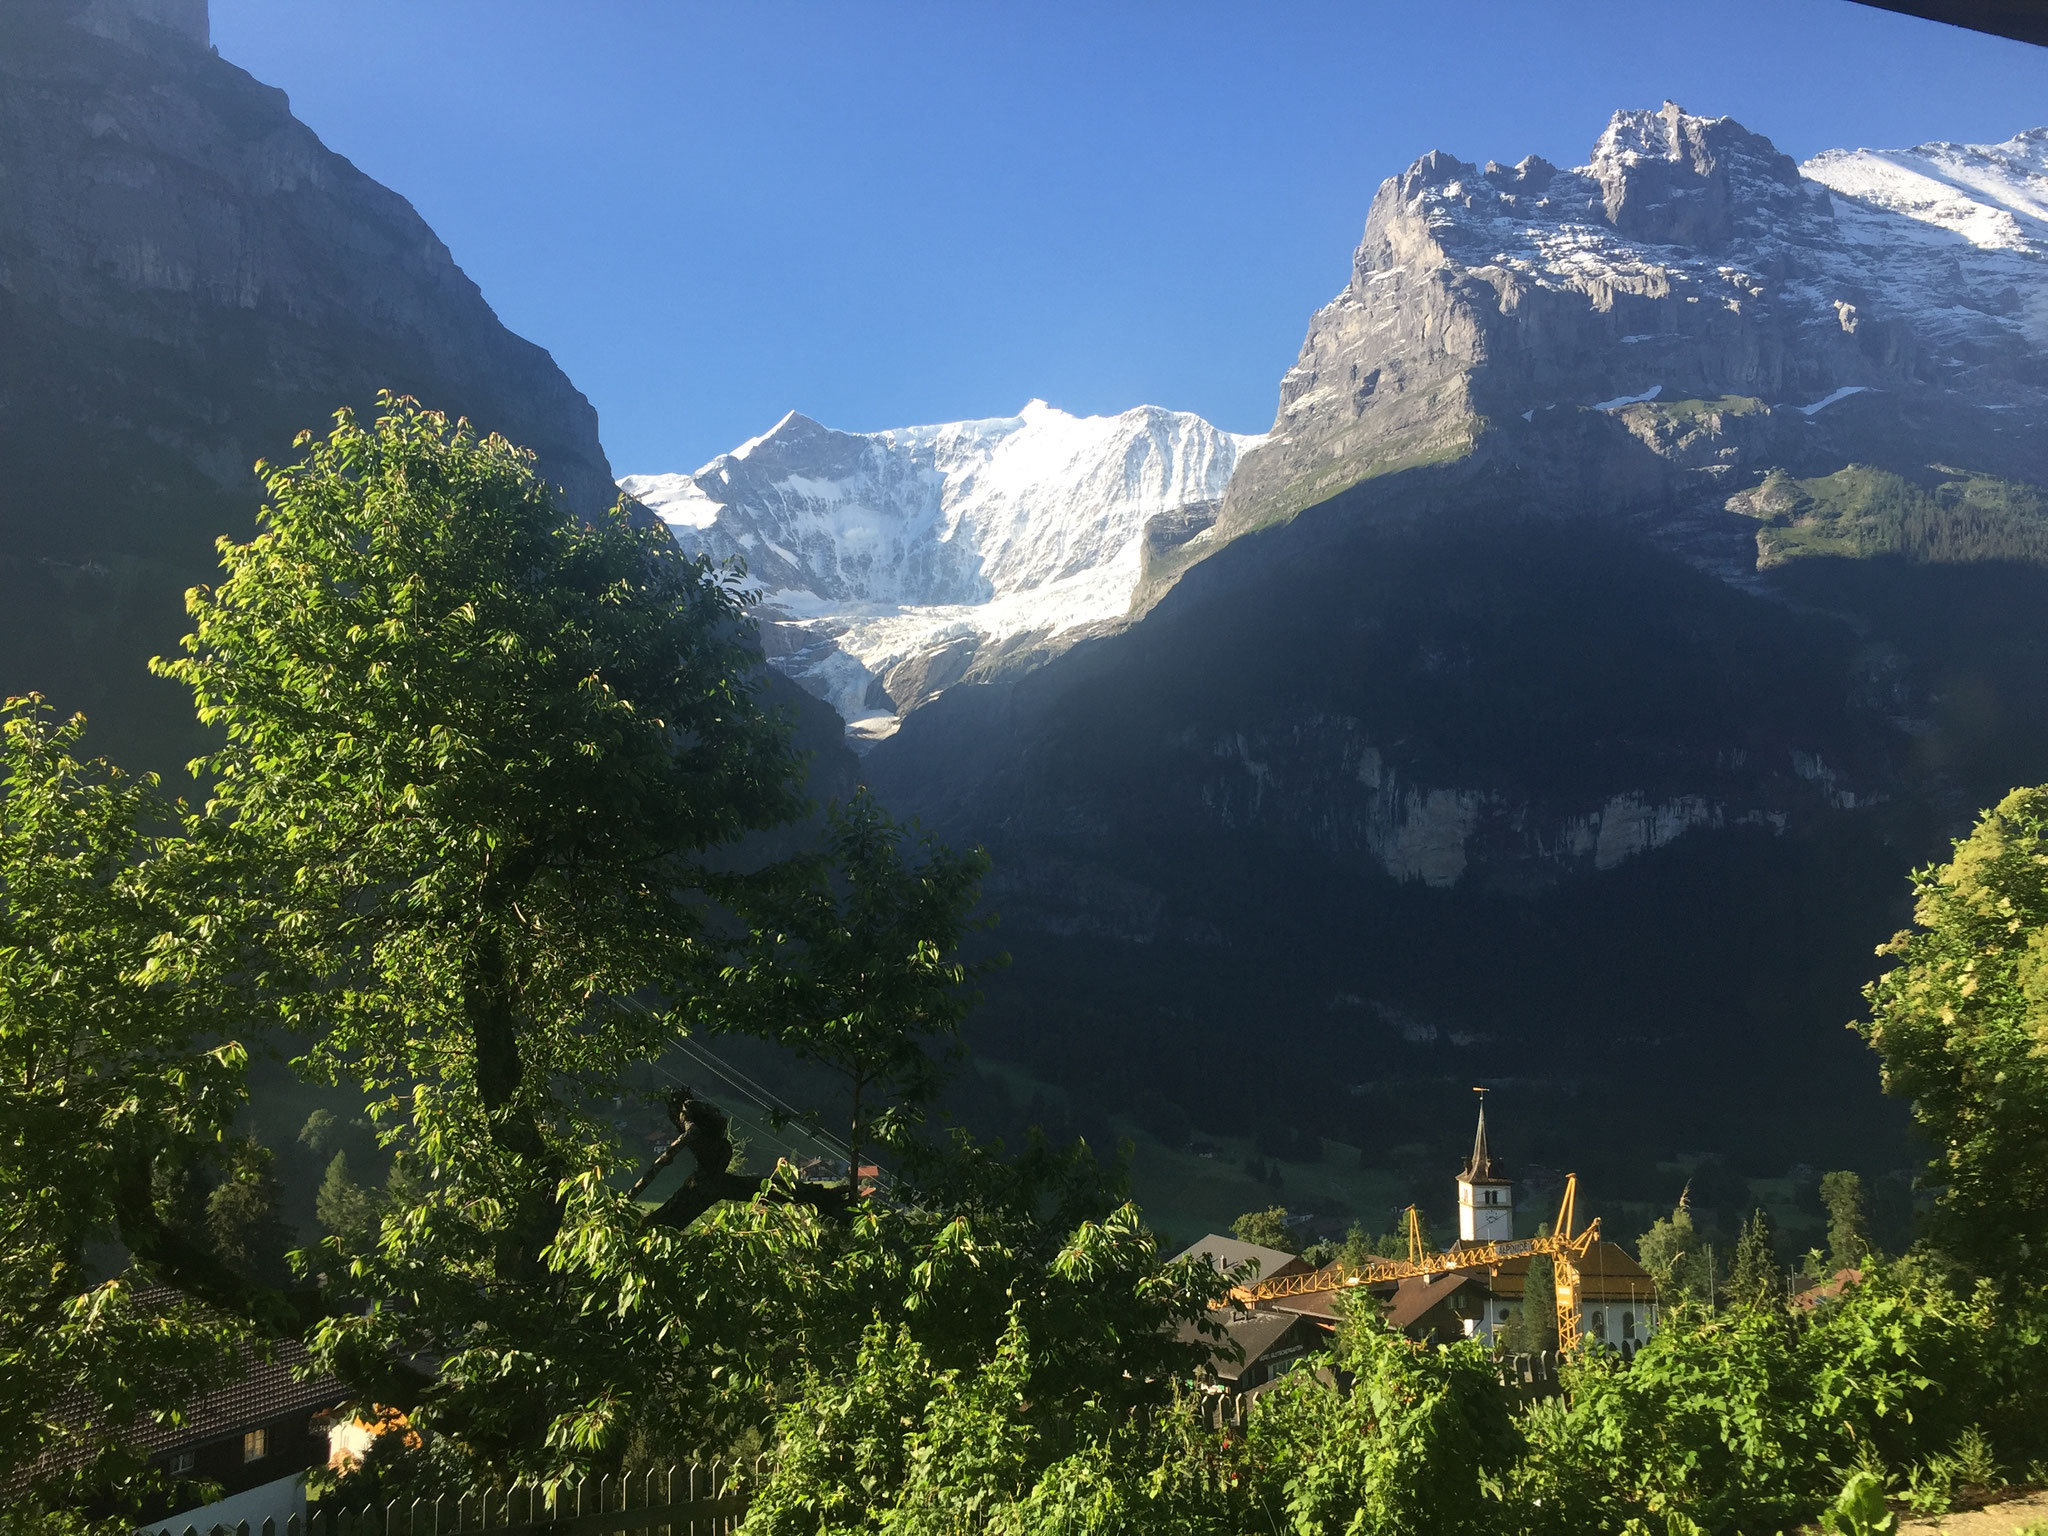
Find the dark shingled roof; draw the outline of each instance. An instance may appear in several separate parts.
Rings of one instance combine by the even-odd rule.
[[[1231,1339],[1244,1353],[1241,1363],[1218,1356],[1214,1363],[1219,1378],[1232,1382],[1287,1340],[1289,1334],[1298,1329],[1304,1330],[1292,1349],[1324,1347],[1324,1328],[1313,1319],[1293,1312],[1261,1309],[1253,1312],[1233,1311],[1219,1317]],[[1214,1341],[1201,1334],[1193,1322],[1183,1322],[1176,1333],[1183,1342],[1200,1342],[1213,1347]]]
[[[347,1388],[334,1376],[322,1374],[300,1381],[296,1373],[310,1361],[307,1349],[295,1339],[276,1343],[270,1360],[259,1359],[255,1350],[245,1345],[240,1350],[244,1373],[237,1379],[187,1404],[184,1424],[167,1425],[141,1414],[127,1428],[125,1440],[150,1459],[245,1432],[300,1413],[338,1404],[348,1396]],[[20,1468],[1,1493],[15,1495],[35,1478],[82,1464],[86,1455],[74,1445],[29,1468]],[[68,1395],[54,1404],[54,1414],[75,1424],[84,1424],[92,1410],[83,1397]],[[161,1287],[138,1291],[134,1301],[145,1309],[153,1301],[167,1301],[176,1294]]]
[[[1404,1331],[1443,1301],[1475,1280],[1483,1281],[1483,1274],[1470,1271],[1453,1271],[1433,1276],[1412,1277],[1401,1280],[1384,1313],[1387,1324],[1398,1331]]]
[[[241,1433],[282,1418],[339,1403],[349,1395],[345,1386],[332,1375],[320,1374],[301,1381],[294,1373],[310,1359],[306,1348],[295,1340],[277,1344],[273,1361],[260,1361],[248,1348],[243,1349],[244,1376],[190,1404],[186,1423],[175,1427],[141,1419],[132,1432],[134,1443],[151,1456]]]

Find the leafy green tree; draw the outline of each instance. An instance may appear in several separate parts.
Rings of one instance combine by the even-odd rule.
[[[380,1215],[379,1203],[373,1194],[355,1182],[350,1172],[346,1152],[337,1151],[326,1169],[316,1194],[315,1215],[326,1232],[352,1246],[367,1234]]]
[[[297,1141],[316,1156],[325,1157],[339,1150],[344,1135],[342,1121],[332,1110],[317,1107],[308,1116],[297,1135]]]
[[[1702,1305],[1711,1302],[1715,1279],[1710,1248],[1695,1227],[1688,1199],[1683,1195],[1670,1217],[1657,1219],[1638,1242],[1638,1259],[1652,1277],[1665,1304],[1684,1301]]]
[[[272,1170],[272,1153],[253,1139],[244,1137],[232,1143],[223,1179],[205,1197],[205,1229],[216,1253],[229,1268],[252,1281],[281,1287],[290,1281],[283,1257],[293,1235],[280,1216],[281,1190]]]
[[[1300,1240],[1289,1226],[1289,1213],[1285,1207],[1275,1206],[1266,1209],[1244,1213],[1232,1222],[1232,1234],[1240,1241],[1292,1254],[1299,1253],[1301,1248]]]
[[[1249,1424],[1247,1449],[1268,1497],[1260,1501],[1297,1531],[1365,1531],[1395,1533],[1496,1533],[1513,1518],[1500,1501],[1502,1483],[1518,1458],[1522,1443],[1488,1353],[1477,1343],[1417,1344],[1389,1331],[1368,1309],[1359,1309],[1343,1325],[1334,1360],[1354,1378],[1347,1393],[1305,1371],[1292,1372],[1263,1397]]]
[[[616,1166],[614,1131],[600,1110],[676,1026],[665,1003],[710,985],[750,881],[737,840],[800,811],[799,762],[756,694],[759,665],[733,584],[621,508],[592,525],[562,510],[523,451],[397,399],[368,427],[346,414],[292,466],[265,469],[268,499],[255,540],[223,547],[224,581],[193,592],[187,654],[158,668],[191,686],[201,719],[222,732],[204,845],[211,883],[166,964],[206,965],[230,932],[275,1020],[309,1041],[305,1071],[367,1090],[380,1132],[413,1192],[380,1244],[329,1275],[355,1303],[327,1318],[314,1338],[316,1357],[378,1398],[457,1421],[484,1447],[567,1439],[563,1403],[582,1404],[612,1363],[560,1258],[569,1180]],[[444,1362],[431,1380],[406,1365],[425,1352]],[[615,1209],[631,1226],[677,1217]]]
[[[1881,951],[1900,962],[1865,991],[1871,1014],[1861,1028],[1882,1060],[1886,1091],[1911,1101],[1915,1119],[1936,1148],[1936,1237],[1956,1257],[2012,1285],[2037,1286],[2048,1241],[2048,1075],[2048,804],[2048,786],[2015,790],[1984,816],[1946,864],[1921,870],[1913,876],[1916,928],[1897,934]]]
[[[1836,1270],[1862,1266],[1870,1251],[1863,1184],[1859,1175],[1852,1171],[1835,1171],[1824,1174],[1820,1182],[1820,1194],[1828,1215],[1828,1234],[1830,1261]]]
[[[952,1042],[970,1002],[967,968],[957,957],[988,861],[981,853],[957,854],[896,824],[863,787],[848,804],[828,806],[825,845],[814,857],[797,859],[749,893],[739,908],[749,931],[739,960],[722,972],[722,986],[699,997],[696,1013],[703,1028],[747,1031],[836,1071],[848,1085],[848,1158],[856,1170],[874,1142],[899,1139],[898,1115],[917,1112],[935,1096],[943,1077],[939,1049]]]
[[[1530,1451],[1511,1479],[1520,1504],[1555,1531],[1625,1530],[1692,1536],[1701,1531],[1793,1530],[1838,1499],[1846,1470],[1862,1465],[1903,1469],[1951,1447],[1972,1422],[1998,1423],[2009,1436],[2001,1460],[2040,1442],[2039,1330],[2027,1316],[1994,1312],[1985,1295],[1960,1296],[1924,1271],[1902,1266],[1872,1272],[1864,1283],[1805,1314],[1738,1307],[1716,1316],[1698,1310],[1672,1314],[1627,1367],[1598,1352],[1567,1368],[1566,1396],[1535,1406],[1524,1419]]]
[[[1784,1295],[1784,1276],[1775,1258],[1773,1229],[1766,1213],[1759,1207],[1744,1225],[1737,1241],[1727,1285],[1728,1299],[1737,1305],[1763,1309],[1780,1303]]]
[[[922,1508],[971,1482],[984,1509],[1025,1495],[1038,1471],[1158,1409],[1208,1352],[1175,1336],[1176,1328],[1203,1327],[1226,1282],[1205,1264],[1189,1260],[1162,1267],[1156,1241],[1084,1148],[1034,1144],[1007,1160],[958,1138],[943,1157],[912,1158],[903,1175],[916,1200],[866,1204],[848,1225],[825,1220],[809,1206],[722,1207],[685,1234],[659,1229],[637,1253],[618,1253],[620,1292],[639,1291],[657,1316],[675,1288],[702,1288],[704,1268],[760,1276],[755,1286],[715,1288],[710,1305],[733,1310],[723,1318],[695,1308],[693,1350],[670,1356],[674,1372],[648,1403],[683,1410],[711,1379],[740,1382],[736,1396],[780,1406],[774,1480],[750,1516],[757,1529],[899,1529],[922,1529],[897,1507]],[[717,1259],[690,1272],[663,1262],[653,1242],[699,1244]],[[1004,1448],[970,1472],[971,1444]]]
[[[49,1497],[94,1486],[124,1503],[147,1485],[129,1434],[139,1414],[167,1410],[232,1367],[236,1328],[194,1301],[144,1302],[137,1291],[167,1280],[198,1296],[243,1303],[251,1287],[211,1250],[190,1191],[243,1100],[243,1048],[226,1035],[213,993],[148,978],[157,943],[176,923],[177,894],[164,885],[160,843],[176,831],[175,808],[160,800],[153,783],[74,756],[83,721],[55,724],[37,699],[10,699],[0,711],[0,1172],[0,1402],[0,1483],[10,1483],[46,1454],[72,1469],[43,1483]],[[89,1249],[119,1243],[130,1261],[115,1279],[99,1279]]]
[[[1534,1354],[1557,1349],[1555,1261],[1549,1255],[1537,1255],[1531,1259],[1525,1275],[1522,1305],[1511,1319],[1503,1344],[1512,1353]],[[1550,1228],[1546,1223],[1539,1228],[1538,1236],[1548,1235]]]

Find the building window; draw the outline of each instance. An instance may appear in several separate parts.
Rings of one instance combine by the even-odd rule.
[[[242,1444],[244,1462],[251,1462],[267,1456],[267,1431],[260,1428],[245,1432]]]
[[[174,1453],[170,1459],[169,1470],[173,1476],[186,1476],[194,1471],[196,1464],[196,1453],[188,1450]]]
[[[1510,1309],[1503,1307],[1498,1310],[1498,1320],[1501,1322],[1506,1322],[1510,1320]]]
[[[1634,1340],[1636,1321],[1634,1311],[1626,1311],[1622,1314],[1621,1321],[1622,1335],[1625,1340]]]

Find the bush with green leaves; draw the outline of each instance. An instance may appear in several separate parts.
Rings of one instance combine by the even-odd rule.
[[[1822,1513],[1853,1469],[1883,1469],[1899,1477],[1955,1450],[1979,1425],[1998,1425],[2004,1444],[1986,1441],[1984,1455],[2018,1466],[2033,1454],[2048,1396],[2037,1324],[1998,1306],[1988,1289],[1960,1294],[1920,1264],[1875,1267],[1864,1281],[1807,1313],[1776,1306],[1740,1306],[1716,1316],[1681,1305],[1626,1367],[1609,1355],[1587,1355],[1567,1371],[1565,1397],[1532,1407],[1526,1421],[1531,1453],[1518,1472],[1519,1494],[1579,1530],[1618,1530],[1635,1520],[1645,1532],[1785,1530]]]
[[[10,699],[0,711],[0,1180],[0,1430],[0,1483],[40,1465],[42,1487],[53,1499],[140,1490],[142,1463],[131,1443],[139,1415],[175,1412],[186,1396],[231,1374],[245,1326],[207,1302],[248,1300],[248,1281],[212,1249],[198,1177],[234,1160],[228,1131],[242,1098],[246,1050],[214,990],[185,985],[157,970],[161,943],[179,926],[180,892],[159,854],[179,833],[181,812],[153,784],[76,755],[83,722],[55,723],[38,699]],[[129,1263],[109,1279],[104,1255],[125,1250]],[[168,1299],[137,1295],[168,1282],[182,1289]]]
[[[1914,874],[1916,928],[1897,934],[1882,951],[1900,962],[1867,990],[1871,1011],[1864,1032],[1882,1060],[1886,1090],[1912,1102],[1914,1117],[1936,1149],[1936,1235],[1943,1248],[1974,1269],[2023,1290],[2038,1290],[2048,1249],[2048,786],[2015,790],[1982,817],[1949,862]]]
[[[1349,1390],[1340,1390],[1328,1372],[1292,1371],[1260,1399],[1245,1440],[1246,1475],[1255,1502],[1299,1532],[1360,1530],[1395,1536],[1458,1536],[1497,1532],[1510,1517],[1503,1503],[1506,1482],[1521,1454],[1522,1442],[1490,1354],[1477,1341],[1443,1345],[1413,1342],[1382,1327],[1374,1315],[1346,1327],[1330,1365],[1350,1378]]]

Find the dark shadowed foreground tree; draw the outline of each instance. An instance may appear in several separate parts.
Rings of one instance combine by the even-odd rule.
[[[223,1038],[213,996],[151,976],[152,949],[177,919],[151,851],[178,823],[152,783],[73,756],[82,722],[54,725],[37,700],[14,699],[0,709],[0,1169],[0,1477],[42,1462],[48,1492],[117,1485],[140,1467],[128,1439],[138,1414],[174,1408],[187,1392],[232,1368],[237,1328],[190,1300],[138,1306],[137,1288],[170,1281],[190,1296],[246,1304],[251,1289],[209,1249],[201,1221],[163,1197],[164,1188],[220,1161],[224,1133],[242,1099],[243,1046]],[[98,1281],[91,1249],[121,1244],[132,1258],[118,1279]]]
[[[1863,1031],[1882,1059],[1886,1091],[1912,1100],[1914,1116],[1937,1150],[1935,1237],[1955,1257],[2004,1283],[2038,1290],[2048,1249],[2048,786],[2016,790],[1983,816],[1948,863],[1915,873],[1916,928],[1898,934],[1879,951],[1901,962],[1866,991],[1872,1014]]]
[[[969,977],[955,953],[968,927],[986,860],[980,853],[956,854],[928,838],[913,839],[861,788],[849,804],[828,807],[825,845],[815,856],[798,856],[744,893],[740,910],[747,931],[737,959],[721,973],[719,988],[700,997],[697,1014],[703,1028],[747,1031],[834,1070],[848,1084],[848,1158],[858,1168],[865,1150],[898,1138],[897,1112],[930,1102],[940,1086],[945,1063],[934,1052],[952,1041],[972,1000],[964,989]]]

